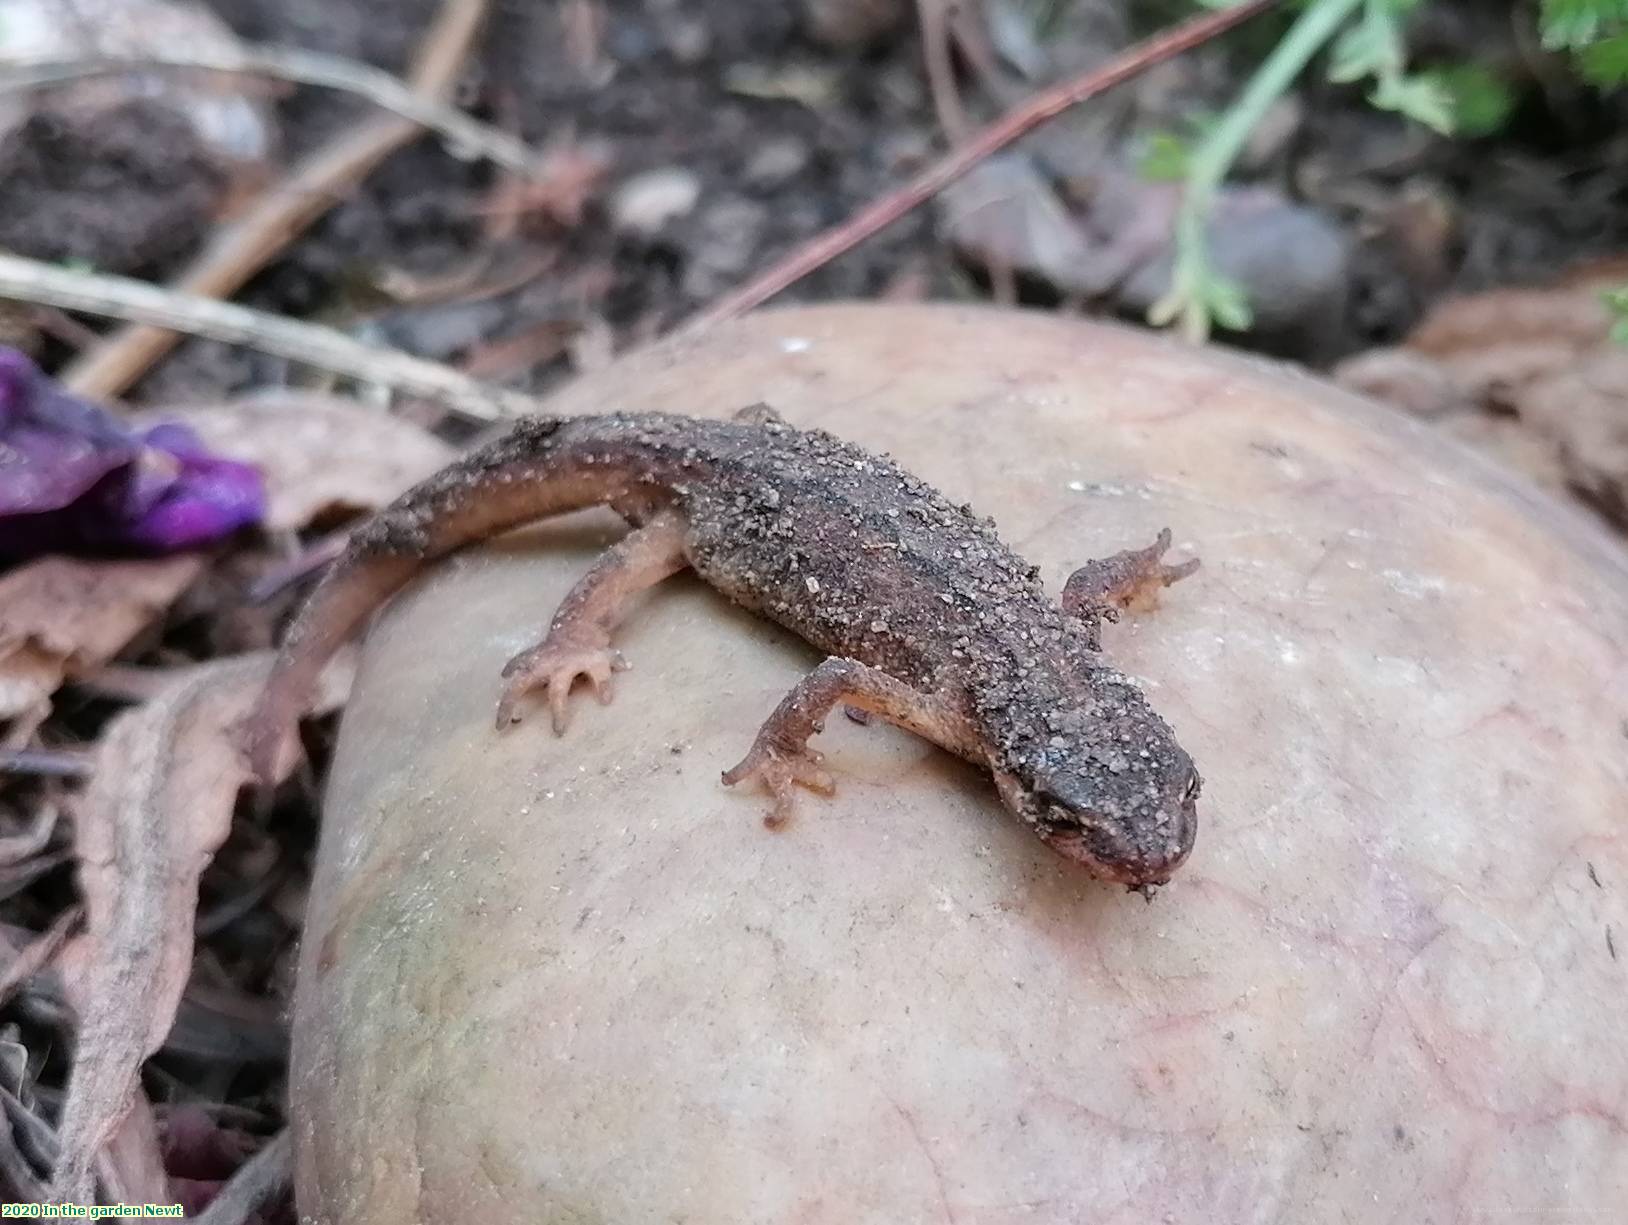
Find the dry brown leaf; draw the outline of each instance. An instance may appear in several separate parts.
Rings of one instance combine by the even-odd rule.
[[[1447,300],[1433,310],[1401,347],[1371,350],[1342,362],[1332,373],[1339,382],[1421,416],[1440,418],[1444,429],[1554,489],[1573,491],[1622,527],[1628,528],[1628,352],[1609,340],[1612,318],[1601,294],[1628,279],[1628,256],[1600,260],[1569,270],[1547,287],[1501,289]]]
[[[1477,450],[1530,477],[1540,485],[1554,492],[1563,493],[1567,490],[1566,476],[1552,443],[1514,417],[1473,411],[1453,415],[1441,421],[1441,429]]]
[[[28,563],[0,577],[0,722],[42,713],[55,690],[67,679],[93,671],[109,661],[192,583],[202,570],[205,562],[195,555],[154,560],[93,561],[51,556]]]
[[[237,793],[249,775],[230,731],[254,703],[270,669],[269,652],[206,663],[188,671],[155,700],[119,715],[109,726],[99,746],[96,771],[74,817],[87,929],[64,954],[65,982],[79,1021],[79,1034],[59,1131],[61,1158],[51,1192],[58,1201],[90,1202],[92,1169],[136,1104],[139,1066],[165,1040],[190,971],[199,876],[229,832]]]
[[[42,851],[49,842],[56,825],[59,813],[57,807],[50,803],[43,803],[26,829],[19,833],[0,836],[0,866],[8,867],[19,863]]]
[[[195,1220],[195,1225],[240,1225],[251,1218],[262,1206],[270,1204],[285,1193],[292,1176],[292,1139],[286,1127],[269,1140],[261,1150],[237,1171],[221,1192]]]
[[[1405,341],[1409,349],[1441,357],[1495,346],[1505,341],[1554,340],[1574,349],[1590,346],[1604,340],[1610,328],[1611,317],[1598,292],[1590,286],[1534,289],[1508,288],[1448,299],[1431,311]]]
[[[1501,288],[1445,299],[1426,315],[1404,342],[1407,349],[1445,359],[1517,345],[1573,353],[1593,347],[1606,340],[1613,319],[1601,295],[1628,279],[1628,257],[1603,258],[1565,270],[1551,284],[1534,287]]]
[[[1348,388],[1384,401],[1422,418],[1437,419],[1474,407],[1474,399],[1457,384],[1448,368],[1436,359],[1403,347],[1381,347],[1362,352],[1337,364],[1330,373],[1335,381]]]
[[[1517,406],[1521,416],[1557,445],[1559,460],[1568,482],[1621,527],[1628,528],[1628,349],[1611,345],[1528,387]]]
[[[1526,387],[1575,362],[1580,351],[1569,342],[1550,337],[1525,341],[1505,340],[1436,357],[1409,347],[1380,348],[1361,353],[1338,364],[1331,373],[1337,382],[1426,418],[1437,418],[1465,409],[1484,408],[1501,412],[1514,411]]]
[[[48,1147],[50,1135],[49,1126],[31,1111],[8,1089],[0,1088],[0,1179],[7,1200],[25,1203],[40,1203],[45,1201],[45,1185],[35,1174],[35,1164],[23,1150],[18,1141],[18,1131],[40,1138]]]
[[[499,338],[479,342],[471,348],[461,365],[465,372],[482,379],[502,379],[529,372],[551,361],[567,350],[573,336],[581,327],[575,320],[547,319],[526,326]]]
[[[944,191],[937,202],[940,233],[955,250],[982,267],[999,266],[1049,282],[1062,291],[1096,296],[1124,277],[1141,252],[1123,257],[1095,250],[1031,159],[1014,154],[987,160]]]
[[[213,451],[261,467],[268,491],[267,530],[296,531],[317,522],[379,509],[409,487],[449,463],[456,451],[417,425],[341,397],[278,391],[221,405],[166,411],[164,417],[191,425]]]
[[[163,1160],[156,1118],[145,1093],[138,1087],[132,1096],[130,1104],[95,1163],[96,1175],[101,1185],[104,1199],[111,1203],[169,1203],[174,1201]]]

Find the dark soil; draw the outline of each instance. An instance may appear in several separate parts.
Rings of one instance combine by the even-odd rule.
[[[172,264],[205,239],[210,213],[220,199],[224,177],[183,118],[163,105],[136,100],[104,112],[96,125],[79,123],[48,110],[37,113],[0,145],[0,246],[51,261],[77,260],[109,272],[135,273]]]

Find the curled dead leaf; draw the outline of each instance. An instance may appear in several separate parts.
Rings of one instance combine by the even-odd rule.
[[[1088,243],[1081,227],[1069,214],[1051,186],[1029,158],[1016,155],[988,159],[944,191],[937,202],[940,234],[963,256],[984,267],[1003,267],[1019,274],[1046,280],[1063,292],[1094,296],[1103,292],[1124,276],[1132,260],[1107,258]]]
[[[27,1203],[42,1203],[46,1195],[45,1184],[37,1172],[54,1157],[54,1138],[48,1124],[36,1114],[9,1088],[0,1088],[0,1180],[8,1201]]]
[[[1628,528],[1628,349],[1610,345],[1531,386],[1519,404],[1520,415],[1554,443],[1567,482],[1621,527]]]
[[[57,824],[59,812],[55,804],[47,802],[41,804],[26,828],[18,833],[0,836],[0,866],[9,867],[20,863],[42,851],[48,844]]]
[[[1573,492],[1620,527],[1628,528],[1628,351],[1610,340],[1612,316],[1602,293],[1628,280],[1628,256],[1601,260],[1567,271],[1548,286],[1501,289],[1450,299],[1437,306],[1400,347],[1371,350],[1342,362],[1333,372],[1338,382],[1423,417],[1440,419],[1443,429],[1549,488]]]
[[[194,555],[153,560],[94,561],[51,556],[30,562],[0,577],[0,722],[44,716],[51,695],[65,680],[91,672],[108,662],[159,615],[198,577],[205,562]]]
[[[1552,442],[1534,431],[1516,417],[1471,411],[1455,414],[1442,420],[1440,425],[1445,432],[1507,466],[1530,477],[1539,485],[1553,492],[1563,494],[1568,488],[1566,473]]]
[[[264,526],[271,531],[289,531],[381,508],[407,488],[446,465],[455,455],[454,449],[424,429],[402,418],[381,413],[342,397],[279,391],[224,404],[166,411],[166,417],[194,428],[210,449],[261,468],[269,498]]]
[[[1447,367],[1427,355],[1402,347],[1380,347],[1358,354],[1337,364],[1331,372],[1335,380],[1348,388],[1387,402],[1416,416],[1429,419],[1442,418],[1473,406],[1474,400],[1455,380]]]
[[[139,1065],[165,1040],[190,972],[199,876],[229,832],[236,796],[249,775],[230,732],[255,701],[270,667],[269,653],[205,663],[181,675],[161,696],[114,719],[99,746],[96,772],[75,813],[75,842],[87,927],[64,958],[65,981],[80,1027],[58,1136],[61,1153],[51,1192],[57,1200],[90,1203],[93,1168],[137,1101]]]
[[[195,1220],[195,1225],[237,1225],[251,1219],[255,1212],[285,1194],[292,1176],[292,1139],[285,1128],[270,1140],[236,1172],[220,1193]]]
[[[88,1203],[93,1169],[105,1184],[124,1187],[123,1199],[147,1203],[161,1198],[162,1178],[155,1185],[151,1118],[137,1078],[141,1062],[161,1046],[173,1025],[191,969],[200,875],[230,832],[236,797],[250,775],[238,747],[236,727],[255,705],[270,670],[272,653],[261,652],[179,669],[159,694],[112,720],[98,746],[95,772],[75,812],[75,843],[87,929],[64,949],[60,959],[65,989],[78,1019],[78,1039],[58,1136],[61,1156],[51,1190],[56,1199]],[[319,685],[319,710],[341,704],[355,669],[353,654],[327,669]],[[284,750],[277,777],[286,777],[296,755]]]
[[[1427,315],[1406,340],[1407,348],[1438,357],[1449,357],[1515,342],[1525,345],[1545,340],[1572,351],[1590,347],[1607,338],[1612,318],[1599,293],[1605,286],[1583,277],[1568,284],[1551,288],[1504,288],[1446,300]]]

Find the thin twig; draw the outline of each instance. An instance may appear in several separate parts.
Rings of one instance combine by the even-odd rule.
[[[423,130],[414,119],[382,114],[313,152],[283,181],[267,190],[236,222],[218,232],[175,283],[179,292],[221,299],[233,293],[343,197],[344,192]],[[82,395],[114,397],[131,385],[179,340],[174,332],[153,327],[121,328],[99,347],[72,362],[61,375],[62,382]],[[412,90],[427,99],[440,100],[448,93],[471,48],[486,12],[487,0],[446,0],[425,37],[409,79]]]
[[[917,0],[918,22],[920,28],[924,65],[934,107],[940,127],[952,148],[962,143],[967,135],[969,124],[957,90],[946,10],[946,0]]]
[[[446,366],[386,348],[366,344],[331,329],[130,279],[67,269],[0,252],[0,297],[135,321],[250,347],[366,382],[433,399],[473,417],[487,420],[537,412],[537,402],[527,395],[483,383]]]
[[[274,565],[250,585],[245,592],[245,600],[252,605],[263,605],[294,585],[317,573],[339,557],[350,540],[350,530],[346,528],[328,534],[296,555]]]
[[[0,971],[0,1005],[8,1002],[15,991],[54,959],[83,917],[82,907],[76,904],[61,912],[49,927],[31,940]]]
[[[678,328],[679,335],[690,335],[750,310],[902,217],[994,153],[1073,106],[1142,73],[1154,65],[1201,44],[1274,6],[1279,0],[1244,0],[1228,8],[1198,16],[1131,47],[1110,63],[1048,89],[980,131],[897,190],[861,209],[847,220],[809,241],[741,288],[731,292]]]
[[[78,779],[89,775],[91,768],[91,754],[83,750],[66,750],[31,748],[0,749],[0,774]],[[5,857],[0,853],[0,862]]]
[[[194,46],[150,49],[137,53],[65,57],[52,55],[11,58],[0,64],[0,93],[59,85],[105,75],[196,70],[267,77],[352,93],[445,138],[455,156],[481,156],[527,177],[535,175],[542,159],[522,141],[508,133],[474,119],[380,69],[344,58],[284,46]]]

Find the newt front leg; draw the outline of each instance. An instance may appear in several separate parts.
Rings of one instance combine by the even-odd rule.
[[[1093,647],[1100,649],[1100,628],[1102,620],[1117,621],[1121,612],[1133,608],[1145,610],[1155,607],[1159,592],[1195,572],[1201,564],[1197,557],[1171,566],[1161,560],[1173,542],[1169,527],[1161,530],[1153,544],[1143,549],[1125,550],[1110,557],[1090,561],[1073,572],[1066,583],[1060,602],[1063,609],[1083,621],[1089,629]]]
[[[520,721],[519,702],[530,690],[546,688],[555,734],[563,734],[568,723],[568,694],[577,676],[587,676],[602,704],[611,701],[610,676],[629,666],[610,645],[612,631],[626,615],[637,595],[687,567],[686,525],[681,515],[671,509],[663,510],[608,549],[562,601],[543,640],[512,658],[501,672],[508,681],[498,704],[496,720],[499,729]]]
[[[793,688],[764,723],[746,757],[721,777],[726,786],[754,778],[761,780],[773,798],[773,808],[765,823],[774,828],[790,815],[793,784],[799,784],[826,795],[834,790],[833,780],[821,764],[822,756],[807,746],[811,736],[822,730],[830,710],[839,703],[873,713],[971,761],[979,759],[978,734],[959,704],[944,695],[920,692],[886,673],[850,659],[831,657],[818,666]]]

